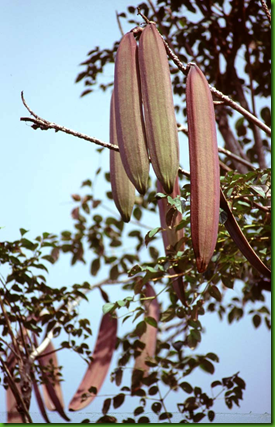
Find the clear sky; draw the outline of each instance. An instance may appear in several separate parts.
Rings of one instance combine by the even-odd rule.
[[[26,101],[37,114],[46,119],[90,135],[105,141],[109,141],[109,112],[110,92],[97,91],[81,99],[82,83],[74,84],[74,80],[81,69],[78,64],[86,59],[87,52],[96,46],[111,48],[114,41],[121,38],[114,11],[123,12],[129,4],[135,6],[140,2],[133,0],[80,0],[50,0],[44,1],[0,0],[0,33],[1,65],[0,69],[1,137],[0,168],[1,190],[0,241],[18,239],[20,227],[30,230],[28,236],[33,239],[44,231],[56,233],[67,229],[72,230],[72,220],[70,214],[73,204],[70,194],[78,193],[82,181],[92,177],[99,165],[108,171],[108,151],[99,157],[91,143],[61,133],[34,131],[31,126],[19,121],[20,117],[28,115],[20,99],[20,92],[24,90]],[[200,385],[210,394],[209,385],[213,380],[239,372],[248,385],[240,408],[234,408],[234,412],[249,413],[271,412],[270,389],[271,385],[270,334],[263,324],[255,331],[249,316],[229,327],[226,321],[220,322],[217,315],[206,315],[204,321],[206,332],[200,345],[196,351],[203,354],[211,350],[220,356],[213,378],[199,370],[188,381],[195,385]],[[89,265],[70,268],[69,258],[62,255],[62,260],[49,269],[48,283],[53,286],[64,285],[68,286],[88,280],[92,285],[95,279],[89,275]],[[64,368],[64,377],[68,379],[63,388],[67,406],[84,373],[85,364],[72,353],[64,351],[58,354],[60,363]],[[90,303],[84,302],[80,308],[90,318],[95,338],[100,319],[102,302],[98,293],[94,292]],[[100,394],[117,393],[117,389],[107,380]],[[103,399],[91,403],[86,412],[100,412]],[[214,408],[218,412],[229,412],[221,399]],[[181,163],[184,168],[189,169],[185,148],[181,155]],[[110,66],[104,78],[107,82],[112,78],[113,70]],[[228,297],[238,295],[238,290],[228,290]],[[134,407],[129,398],[127,402],[127,411]],[[4,401],[4,392],[0,389],[0,402]],[[34,401],[31,408],[34,413],[38,410]],[[182,136],[181,144],[186,148],[186,139]],[[123,19],[124,31],[130,30]],[[100,186],[97,190],[99,198],[103,190]],[[113,292],[114,299],[119,296],[117,290]],[[61,418],[50,418],[54,421],[61,422]]]

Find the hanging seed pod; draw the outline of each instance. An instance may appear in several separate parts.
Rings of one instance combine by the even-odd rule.
[[[198,271],[202,273],[206,270],[214,251],[217,239],[219,219],[220,191],[220,178],[215,116],[212,95],[207,81],[203,73],[197,66],[192,64],[188,73],[186,87],[186,98],[190,164],[191,200],[190,212],[191,218],[191,230],[192,240]]]
[[[134,186],[128,177],[126,173],[123,165],[121,159],[120,153],[110,149],[110,178],[112,191],[112,195],[116,206],[121,215],[124,222],[129,222],[135,200],[135,190]],[[114,145],[118,145],[116,128],[115,109],[114,94],[113,92],[111,101],[110,118],[110,143]]]
[[[145,194],[148,184],[149,168],[149,159],[147,149],[142,108],[140,85],[137,55],[138,48],[133,33],[129,32],[123,36],[118,49],[115,64],[115,77],[114,82],[115,104],[116,120],[117,138],[122,162],[129,178],[136,188],[141,194]]]
[[[178,172],[179,162],[179,151],[177,125],[174,108],[172,89],[169,66],[165,48],[161,37],[157,30],[155,24],[148,24],[140,36],[139,47],[139,63],[142,97],[144,108],[146,135],[148,147],[152,165],[156,175],[168,195],[172,192],[174,183]]]

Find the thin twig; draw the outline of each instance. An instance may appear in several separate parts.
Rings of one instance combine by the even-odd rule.
[[[237,111],[242,115],[249,121],[253,123],[266,132],[267,135],[271,136],[271,129],[251,113],[218,90],[213,86],[209,85],[211,92],[218,98],[226,104]],[[161,36],[166,49],[168,55],[172,60],[181,72],[186,75],[192,63],[187,64],[187,66],[183,65],[177,56],[170,48],[168,44],[164,39],[163,36]]]
[[[266,2],[263,0],[261,0],[261,3],[265,13],[268,18],[271,24],[271,15],[267,6]]]
[[[116,10],[116,17],[119,29],[122,36],[122,37],[124,36],[124,32],[121,24],[118,12]]]
[[[16,401],[18,407],[23,409],[22,410],[24,411],[24,415],[19,412],[21,416],[22,414],[23,416],[23,422],[27,421],[29,423],[33,423],[33,422],[23,399],[19,391],[18,390],[11,373],[9,369],[4,360],[3,360],[0,355],[0,359],[2,366],[2,367],[7,376],[8,380],[9,386],[13,394]]]
[[[119,152],[119,147],[102,141],[98,139],[81,133],[70,129],[52,122],[50,122],[40,117],[33,112],[27,104],[24,98],[23,91],[21,93],[21,98],[23,103],[26,108],[34,118],[25,117],[21,117],[19,121],[31,122],[35,124],[32,127],[36,130],[38,127],[42,130],[54,129],[56,132],[60,131],[91,142],[106,148],[112,149]]]
[[[225,154],[229,157],[235,160],[254,170],[256,169],[251,163],[244,159],[239,156],[238,156],[230,151],[225,149],[221,147],[218,147],[218,151],[221,153]],[[188,136],[188,128],[185,126],[181,124],[177,123],[178,128],[178,132],[182,132]]]

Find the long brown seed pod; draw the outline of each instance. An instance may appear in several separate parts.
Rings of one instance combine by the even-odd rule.
[[[135,200],[135,187],[129,179],[126,173],[123,165],[121,159],[120,153],[110,149],[110,178],[112,191],[112,195],[116,206],[121,215],[124,222],[129,222]],[[110,118],[110,143],[118,146],[118,142],[116,128],[115,109],[114,92],[111,99]]]
[[[214,106],[212,97],[207,80],[201,70],[194,64],[192,64],[188,73],[186,87],[186,96],[190,165],[191,197],[190,216],[191,214],[191,230],[192,240],[198,271],[202,273],[205,271],[212,256],[216,245],[218,231],[219,217],[220,193],[220,177],[216,130]]]
[[[94,352],[92,356],[93,360],[89,365],[87,370],[80,384],[69,405],[69,410],[74,411],[81,410],[90,404],[95,397],[95,394],[89,392],[90,387],[95,387],[99,391],[103,383],[109,369],[115,347],[117,335],[117,319],[111,317],[109,312],[102,317],[99,333],[97,337],[95,348]]]
[[[146,323],[146,330],[139,339],[145,344],[145,346],[140,355],[136,358],[132,378],[132,392],[140,388],[140,384],[136,377],[137,371],[141,371],[140,373],[145,377],[148,375],[149,367],[146,363],[146,360],[154,357],[156,348],[157,336],[157,328]],[[146,300],[144,304],[146,312],[145,313],[145,317],[151,317],[158,323],[159,319],[160,309],[159,304],[156,298],[152,300]],[[153,288],[149,283],[146,284],[145,295],[147,297],[157,297]]]
[[[167,227],[166,217],[167,213],[171,207],[168,203],[166,198],[159,198],[158,201],[158,205],[161,224],[162,229],[162,236],[164,245],[165,253],[168,254],[171,248],[181,241],[180,246],[177,250],[184,250],[184,241],[182,240],[184,237],[184,229],[176,230],[176,226],[179,224],[182,219],[182,214],[177,210],[175,214],[173,220],[173,227],[171,228]],[[184,305],[185,303],[184,284],[182,275],[174,278],[172,282],[174,290],[179,298]],[[175,181],[174,187],[171,196],[173,198],[180,194],[179,181],[178,176]],[[163,188],[160,182],[157,180],[157,191],[163,193]],[[176,274],[176,271],[174,269],[170,269],[170,274]]]
[[[168,195],[172,192],[174,183],[178,172],[179,162],[179,150],[177,126],[174,107],[170,74],[169,65],[165,48],[161,37],[157,30],[155,24],[149,24],[142,32],[139,43],[139,62],[142,96],[144,106],[145,124],[148,147],[152,165],[156,175]]]
[[[114,82],[115,104],[116,118],[117,138],[122,162],[129,178],[136,188],[141,194],[145,194],[148,185],[149,167],[149,159],[147,149],[142,107],[140,84],[137,55],[138,48],[133,33],[129,32],[123,36],[118,49],[115,64],[115,77]]]

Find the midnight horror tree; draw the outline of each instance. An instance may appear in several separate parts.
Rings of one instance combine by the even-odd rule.
[[[117,394],[104,400],[100,422],[117,422],[112,413],[131,397],[139,400],[132,417],[117,420],[125,423],[150,421],[145,412],[154,413],[159,422],[173,422],[173,415],[166,403],[168,394],[181,390],[175,397],[182,422],[200,422],[206,415],[211,422],[215,417],[215,400],[222,393],[228,409],[240,404],[246,383],[237,372],[227,372],[226,377],[210,382],[208,391],[190,385],[189,377],[197,368],[214,375],[218,354],[198,354],[196,348],[204,337],[204,313],[217,313],[220,319],[227,318],[229,325],[249,315],[256,329],[263,321],[270,330],[270,312],[265,303],[266,292],[271,292],[270,265],[271,214],[270,131],[270,69],[271,55],[270,4],[263,1],[216,1],[212,3],[198,1],[149,1],[140,4],[138,10],[132,6],[116,16],[122,35],[125,21],[131,24],[137,39],[145,26],[144,18],[155,23],[163,39],[169,61],[179,131],[188,134],[186,123],[186,77],[189,63],[194,61],[206,77],[213,97],[217,126],[223,145],[218,147],[220,170],[220,215],[217,241],[214,254],[205,272],[197,272],[190,228],[190,173],[178,167],[178,183],[171,194],[167,194],[151,174],[147,191],[141,196],[136,193],[131,221],[126,225],[118,214],[101,209],[103,205],[112,206],[113,196],[110,185],[110,173],[104,174],[109,188],[104,199],[95,198],[92,178],[83,181],[81,193],[72,195],[75,205],[72,211],[73,229],[56,235],[44,233],[33,241],[29,240],[24,229],[20,229],[21,236],[17,241],[0,243],[0,262],[9,266],[9,273],[1,279],[1,382],[7,391],[8,422],[32,422],[29,407],[33,388],[43,419],[49,423],[48,410],[56,410],[64,420],[70,421],[63,400],[60,380],[62,373],[58,364],[55,341],[63,351],[73,350],[87,361],[87,371],[69,406],[69,410],[79,410],[90,404],[97,395],[109,370],[114,352],[118,355],[117,365],[111,373],[111,380],[117,385]],[[75,79],[86,87],[81,96],[89,95],[92,103],[92,91],[99,88],[111,93],[114,81],[103,80],[104,68],[114,63],[120,40],[108,49],[93,47],[82,64],[83,70]],[[68,287],[54,288],[45,280],[46,262],[56,263],[64,253],[70,254],[72,266],[90,261],[90,281]],[[76,307],[96,289],[100,290],[102,298],[103,315],[94,349],[89,348],[90,320],[82,317]],[[99,145],[98,152],[108,149],[118,152],[118,147],[42,119],[31,110],[22,95],[23,102],[32,116],[20,119],[32,123],[33,129],[62,131]],[[110,299],[107,287],[111,284],[125,290],[125,298],[115,301]],[[225,299],[238,280],[242,283],[241,298]],[[121,336],[117,330],[118,322],[129,323],[129,332]],[[103,270],[106,280],[96,281],[96,277]],[[131,249],[124,249],[126,239],[132,241]],[[247,313],[247,303],[256,307]],[[132,368],[130,379],[125,367]],[[98,169],[94,175],[103,174]]]

